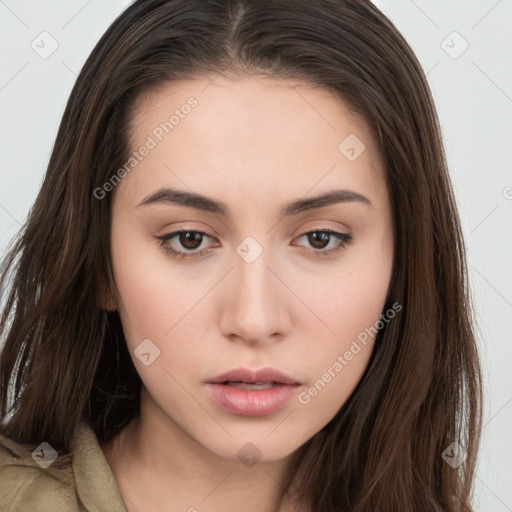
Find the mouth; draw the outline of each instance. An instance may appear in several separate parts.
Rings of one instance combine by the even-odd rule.
[[[296,392],[301,383],[289,376],[272,368],[266,368],[256,371],[248,369],[239,368],[210,379],[204,382],[214,402],[228,413],[239,416],[264,416],[276,412],[283,407]]]
[[[233,385],[246,384],[257,386],[261,385],[269,387],[282,384],[295,385],[300,385],[300,382],[282,372],[270,367],[266,367],[259,370],[253,370],[245,368],[239,368],[229,371],[211,379],[207,380],[208,383]]]
[[[282,385],[282,383],[272,382],[254,382],[232,381],[226,381],[218,384],[226,385],[232,387],[239,388],[237,389],[256,390],[269,389],[277,386]]]

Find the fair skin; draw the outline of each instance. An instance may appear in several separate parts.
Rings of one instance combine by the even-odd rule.
[[[366,123],[326,90],[284,80],[251,77],[240,79],[216,78],[213,82],[203,79],[175,82],[138,98],[132,125],[133,150],[140,148],[151,134],[157,144],[115,188],[112,209],[112,262],[120,302],[109,305],[119,310],[129,351],[143,383],[140,419],[134,420],[110,443],[102,447],[129,512],[233,512],[298,512],[282,487],[296,451],[332,419],[357,385],[368,363],[373,345],[372,339],[316,394],[306,403],[299,400],[350,347],[359,334],[380,319],[389,285],[393,259],[393,230],[390,203],[379,153]],[[270,366],[301,382],[296,394],[275,412],[255,417],[234,414],[217,405],[203,381],[238,367],[257,369]],[[167,201],[138,206],[144,199],[163,187],[199,194],[225,203],[231,215],[225,217]],[[359,193],[371,202],[343,201],[279,218],[282,205],[342,188]],[[167,253],[155,237],[182,230],[207,232],[194,245],[178,235],[165,243],[177,251],[201,255],[184,261]],[[193,95],[198,104],[159,140],[151,133]],[[366,147],[353,162],[337,147],[350,134],[355,134]],[[147,367],[133,352],[147,338],[160,350],[160,355]],[[323,232],[327,229],[353,236],[353,242],[324,257],[319,253],[340,246],[336,236],[307,236],[307,231]],[[236,250],[247,236],[255,240],[263,250],[250,264]],[[249,442],[257,448],[259,460],[250,466],[240,460],[237,452]],[[255,254],[258,245],[245,245]]]

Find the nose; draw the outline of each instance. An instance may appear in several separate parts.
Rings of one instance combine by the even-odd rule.
[[[235,254],[234,267],[228,278],[228,283],[223,290],[224,296],[221,300],[222,306],[220,325],[220,332],[228,338],[244,342],[253,345],[257,344],[274,343],[286,335],[291,325],[288,307],[290,293],[284,284],[276,275],[276,269],[270,268],[266,252],[264,251],[256,260],[249,263],[242,258]]]

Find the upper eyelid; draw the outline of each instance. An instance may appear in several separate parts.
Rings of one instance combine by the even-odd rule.
[[[196,232],[211,238],[216,238],[201,230],[186,228],[180,228],[165,235],[155,236],[160,240],[160,244],[166,252],[173,253],[174,257],[181,260],[199,258],[203,255],[211,252],[215,247],[206,247],[202,249],[183,250],[170,247],[165,248],[165,245],[173,238],[184,232]],[[351,245],[354,239],[352,233],[347,233],[330,228],[313,228],[303,232],[296,236],[293,240],[306,236],[310,233],[315,232],[327,232],[337,239],[337,244],[333,248],[324,250],[320,249],[309,248],[308,253],[316,255],[319,257],[327,258],[332,257],[344,249],[347,245]]]
[[[157,236],[157,238],[162,239],[169,240],[180,234],[184,232],[190,232],[199,233],[213,239],[217,237],[208,233],[200,229],[181,228],[174,230],[169,232],[169,233]],[[304,231],[294,237],[294,240],[301,237],[314,232],[326,232],[330,233],[334,235],[349,236],[353,234],[331,228],[323,227],[325,228],[311,228]]]

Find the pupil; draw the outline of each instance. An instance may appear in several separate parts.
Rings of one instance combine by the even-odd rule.
[[[196,249],[200,245],[201,241],[202,234],[197,232],[185,232],[180,234],[180,242],[182,246],[188,249]]]
[[[310,238],[310,243],[311,241],[313,247],[318,248],[323,248],[328,244],[330,235],[328,233],[324,232],[313,232],[315,233],[311,233],[308,235]],[[320,245],[318,245],[319,240],[320,241]]]

